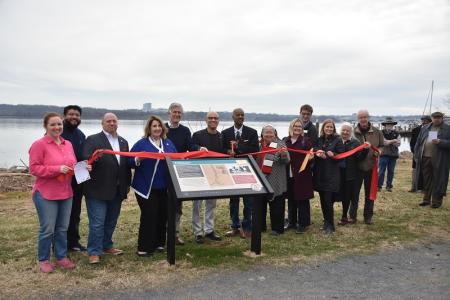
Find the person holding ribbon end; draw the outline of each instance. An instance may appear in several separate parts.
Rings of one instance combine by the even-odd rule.
[[[29,159],[30,173],[36,177],[32,190],[32,198],[35,205],[39,220],[40,225],[38,239],[38,255],[40,271],[44,273],[51,273],[54,269],[50,261],[50,257],[52,242],[54,245],[54,253],[57,258],[56,265],[64,269],[72,269],[76,266],[67,256],[67,231],[71,212],[73,192],[71,186],[73,171],[74,166],[77,160],[71,143],[60,136],[63,131],[63,121],[60,115],[52,112],[45,115],[43,122],[46,132],[44,136],[33,143],[29,150]]]
[[[371,148],[365,158],[358,161],[357,165],[358,171],[356,187],[358,194],[357,200],[359,200],[359,194],[363,184],[364,184],[365,198],[363,216],[364,214],[364,223],[367,225],[372,225],[374,220],[372,220],[374,209],[374,199],[370,199],[372,189],[377,189],[377,182],[378,178],[372,178],[373,169],[379,168],[376,164],[376,159],[379,154],[371,146]],[[357,115],[358,123],[354,130],[354,136],[362,143],[368,142],[372,146],[380,150],[382,150],[384,143],[384,137],[382,132],[371,123],[369,113],[366,109],[358,111]],[[354,221],[356,222],[358,203],[353,203],[355,204],[350,203],[350,211],[354,212]]]
[[[96,160],[92,162],[92,170],[90,174],[90,180],[84,182],[83,191],[85,196],[87,211],[89,222],[89,229],[87,250],[90,264],[99,264],[101,254],[119,255],[124,254],[122,250],[113,247],[113,242],[112,238],[121,209],[122,201],[127,198],[131,180],[131,170],[127,164],[127,158],[118,154],[100,154]],[[103,117],[101,122],[103,130],[99,133],[89,136],[84,143],[82,155],[84,159],[89,159],[93,155],[95,151],[104,149],[122,152],[129,152],[128,142],[117,133],[118,125],[118,119],[116,115],[112,113],[106,113]]]
[[[284,233],[284,219],[285,203],[283,194],[286,192],[287,188],[286,167],[290,161],[290,157],[284,142],[277,137],[275,128],[271,125],[265,125],[262,129],[262,138],[260,142],[260,151],[262,152],[277,149],[279,151],[272,153],[262,153],[257,156],[256,160],[261,170],[265,175],[270,184],[274,190],[274,194],[273,198],[269,200],[271,227],[272,231],[271,234],[277,236]],[[265,202],[263,212],[263,229],[266,228],[266,222],[267,204]]]
[[[289,224],[288,228],[296,228],[296,232],[300,234],[305,232],[311,224],[311,216],[310,199],[314,198],[313,179],[312,166],[314,155],[297,152],[294,150],[308,151],[313,150],[313,145],[310,138],[304,135],[303,124],[302,119],[298,118],[290,122],[289,129],[289,136],[284,138],[285,143],[290,152],[290,164],[288,168],[287,191],[289,210]],[[294,206],[290,204],[295,203]]]
[[[340,137],[336,133],[336,129],[334,121],[330,119],[326,119],[323,123],[321,128],[320,135],[317,146],[315,147],[317,159],[315,160],[314,173],[314,189],[319,192],[321,206],[324,222],[323,229],[326,234],[331,234],[335,231],[333,203],[340,188],[340,177],[339,160],[334,159],[335,154],[344,153],[344,146]]]
[[[138,239],[137,255],[141,257],[151,256],[156,251],[163,252],[166,240],[167,207],[168,195],[167,190],[169,182],[169,178],[167,164],[165,160],[136,157],[129,157],[128,163],[135,171],[131,187],[134,190],[137,201],[141,211]],[[144,136],[132,146],[131,152],[173,153],[178,152],[171,140],[167,138],[167,129],[162,120],[156,116],[150,116],[146,123],[144,130]]]

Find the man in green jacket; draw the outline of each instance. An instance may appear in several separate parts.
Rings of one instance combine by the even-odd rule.
[[[378,154],[371,149],[370,148],[367,156],[362,160],[359,161],[357,166],[358,172],[356,180],[356,186],[358,190],[358,200],[359,198],[359,193],[364,182],[365,197],[364,212],[364,223],[368,225],[374,224],[372,220],[374,207],[374,201],[369,199],[371,186],[373,162]],[[354,131],[355,137],[362,143],[367,142],[381,150],[384,143],[384,138],[382,133],[379,129],[375,128],[369,120],[369,112],[366,110],[361,110],[357,112],[358,123]],[[349,223],[356,223],[356,214],[358,207],[357,202],[354,206],[350,205],[350,216]]]

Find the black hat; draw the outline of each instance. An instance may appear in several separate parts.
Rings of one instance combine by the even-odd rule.
[[[429,115],[425,115],[421,117],[422,122],[424,120],[426,120],[430,122],[432,121],[430,116]]]
[[[386,117],[386,120],[384,122],[380,123],[384,126],[388,124],[396,125],[397,123],[398,122],[394,121],[393,117]]]
[[[431,115],[431,117],[436,118],[441,118],[445,115],[441,112],[433,112]]]

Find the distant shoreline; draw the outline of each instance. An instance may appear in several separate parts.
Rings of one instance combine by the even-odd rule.
[[[37,105],[22,105],[0,104],[0,119],[41,119],[46,112],[63,112],[63,106]],[[82,118],[87,120],[92,119],[99,119],[107,112],[112,112],[118,115],[119,119],[126,120],[146,120],[149,115],[156,115],[167,120],[167,113],[166,109],[157,109],[147,112],[138,109],[116,110],[111,110],[103,108],[82,107],[83,111]],[[245,117],[246,121],[255,122],[269,122],[284,121],[288,122],[299,116],[295,114],[290,115],[280,114],[246,112]],[[321,122],[327,118],[331,118],[337,122],[356,122],[356,112],[349,115],[313,115],[312,122]],[[199,111],[186,111],[183,116],[183,120],[188,121],[203,121],[207,112]],[[409,123],[416,122],[420,120],[421,115],[399,115],[393,116],[396,121]],[[232,120],[232,112],[224,111],[219,112],[219,114],[222,120]],[[380,122],[384,120],[386,116],[371,116],[372,122]]]

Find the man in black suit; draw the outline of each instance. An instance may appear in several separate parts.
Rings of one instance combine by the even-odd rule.
[[[84,191],[89,221],[89,230],[87,250],[89,257],[89,263],[95,264],[100,262],[100,255],[104,254],[121,255],[123,251],[113,247],[112,236],[114,232],[120,212],[122,200],[126,199],[128,194],[131,180],[131,171],[127,164],[127,158],[124,156],[107,154],[100,157],[92,164],[92,170],[90,174],[91,179],[84,183]],[[108,149],[116,151],[129,152],[129,147],[127,141],[117,134],[118,120],[116,116],[112,113],[106,113],[102,120],[103,132],[89,136],[84,143],[82,155],[84,159],[88,159],[96,149]]]
[[[237,155],[255,152],[259,151],[258,133],[255,129],[243,125],[244,119],[244,111],[240,108],[233,109],[233,116],[234,126],[233,126],[222,131],[222,145],[229,155]],[[226,233],[225,236],[235,236],[239,235],[243,238],[249,237],[251,229],[252,199],[251,197],[243,197],[244,204],[242,226],[242,231],[239,229],[241,226],[239,215],[239,197],[230,197],[230,215],[232,223],[231,226],[231,230]]]

